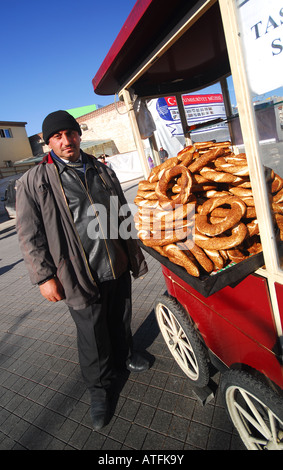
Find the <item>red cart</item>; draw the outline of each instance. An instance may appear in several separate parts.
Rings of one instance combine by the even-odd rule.
[[[132,102],[138,97],[145,103],[151,98],[175,96],[186,145],[191,142],[192,136],[185,111],[183,96],[219,81],[222,90],[231,142],[237,148],[246,153],[248,162],[263,251],[258,255],[210,276],[196,279],[152,249],[143,247],[161,262],[168,294],[157,299],[155,309],[158,324],[168,347],[180,367],[196,387],[204,388],[209,385],[211,374],[215,367],[221,372],[221,387],[228,412],[247,449],[283,449],[283,371],[282,367],[283,349],[282,317],[283,299],[282,242],[276,238],[269,192],[265,177],[266,165],[283,177],[283,136],[282,99],[271,100],[273,89],[282,94],[283,36],[278,33],[282,9],[279,1],[249,0],[176,0],[165,6],[156,0],[147,0],[137,2],[111,49],[93,80],[94,89],[97,94],[118,94],[127,106],[145,178],[149,173],[144,148]],[[226,77],[232,78],[237,104],[237,114],[233,113]],[[150,139],[154,159],[158,163],[157,144],[154,135]],[[262,112],[272,100],[270,119],[262,119]],[[269,97],[264,106],[255,106],[267,91]]]

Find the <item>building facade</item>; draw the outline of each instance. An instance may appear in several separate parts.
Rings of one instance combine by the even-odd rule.
[[[26,122],[0,121],[0,168],[13,166],[13,163],[19,160],[30,157],[33,155],[30,143],[25,128]]]
[[[128,114],[125,106],[123,102],[119,101],[103,107],[83,115],[76,117],[76,119],[80,125],[82,132],[81,141],[81,148],[86,152],[98,156],[103,153],[110,156],[118,154],[130,152],[136,150],[136,147]],[[33,155],[39,155],[49,151],[49,148],[42,139],[42,133],[30,136],[30,141],[33,151]]]

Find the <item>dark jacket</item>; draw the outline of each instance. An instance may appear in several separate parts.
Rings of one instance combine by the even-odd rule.
[[[49,154],[41,163],[24,174],[17,182],[16,203],[17,218],[16,222],[19,242],[32,284],[38,284],[53,275],[57,276],[62,283],[65,293],[67,305],[77,309],[85,307],[98,299],[99,295],[97,286],[90,271],[86,257],[68,206],[60,180],[58,170]],[[113,195],[118,196],[121,206],[127,203],[118,180],[114,172],[105,165],[99,162],[92,156],[84,154],[87,159],[93,164]],[[136,239],[130,238],[125,241],[129,259],[130,270],[135,278],[147,273],[147,266]]]

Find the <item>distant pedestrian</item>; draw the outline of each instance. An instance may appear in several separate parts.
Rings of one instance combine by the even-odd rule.
[[[168,156],[168,152],[161,146],[159,152],[159,154],[161,162],[162,164],[166,159],[167,161]]]
[[[154,168],[154,163],[151,157],[149,155],[148,158],[148,162],[150,170]]]

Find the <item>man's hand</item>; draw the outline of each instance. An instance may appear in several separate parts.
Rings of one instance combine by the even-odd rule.
[[[43,297],[52,302],[56,302],[64,299],[65,297],[64,290],[62,285],[58,278],[52,278],[39,286],[40,290],[41,293]]]

